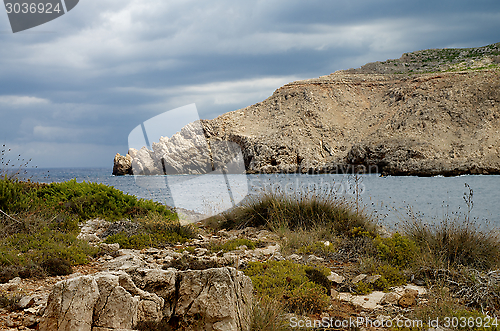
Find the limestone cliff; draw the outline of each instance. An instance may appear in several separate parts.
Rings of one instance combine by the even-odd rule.
[[[441,50],[425,53],[429,61],[413,55],[424,51],[402,55],[401,59],[338,72],[323,77],[290,83],[278,89],[268,99],[243,109],[224,114],[212,120],[201,120],[204,133],[210,144],[217,141],[229,141],[241,146],[247,173],[304,172],[344,172],[354,169],[394,175],[421,175],[500,174],[500,73],[498,62],[500,43],[482,48],[452,53],[454,57],[443,58]],[[389,70],[381,70],[388,67],[414,68],[396,74]],[[438,72],[426,73],[421,69],[429,66]]]

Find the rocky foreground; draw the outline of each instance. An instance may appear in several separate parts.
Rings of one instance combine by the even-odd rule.
[[[227,231],[222,230],[215,234],[209,234],[202,231],[198,238],[188,243],[165,249],[152,248],[141,250],[120,249],[118,244],[102,244],[102,235],[109,227],[109,223],[101,220],[90,220],[83,227],[79,237],[101,247],[101,256],[90,265],[76,267],[77,272],[67,276],[50,277],[42,280],[13,279],[8,283],[0,285],[3,293],[22,296],[15,311],[1,310],[0,330],[26,330],[35,329],[47,331],[111,331],[150,330],[147,323],[157,323],[164,320],[175,330],[209,330],[225,331],[250,330],[253,296],[252,281],[240,271],[249,261],[288,260],[303,264],[327,266],[333,270],[328,278],[331,282],[331,304],[328,311],[319,316],[299,316],[291,314],[287,317],[290,322],[329,318],[341,321],[350,318],[361,318],[378,323],[390,321],[406,321],[404,314],[419,305],[427,302],[426,288],[412,284],[392,288],[388,293],[375,291],[367,295],[353,295],[345,289],[360,282],[373,283],[381,276],[360,274],[352,274],[346,264],[326,260],[317,256],[300,254],[282,255],[277,234],[268,231],[251,228]],[[229,252],[210,252],[210,244],[226,242],[237,238],[244,238],[261,243],[254,249],[243,246]],[[365,328],[360,330],[378,330],[378,328]]]
[[[126,156],[115,155],[113,174],[117,175],[132,174],[191,174],[206,173],[215,169],[218,162],[237,155],[231,151],[218,152],[221,142],[227,142],[241,149],[246,173],[347,172],[354,170],[394,175],[416,175],[420,176],[474,174],[500,174],[500,43],[472,49],[429,50],[404,54],[400,59],[368,64],[360,68],[336,72],[327,76],[290,83],[278,89],[268,99],[243,109],[227,113],[214,119],[191,123],[171,138],[163,138],[152,145],[152,149],[130,150]]]

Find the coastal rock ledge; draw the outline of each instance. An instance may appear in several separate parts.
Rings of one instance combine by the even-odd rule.
[[[126,270],[102,272],[92,275],[80,276],[62,281],[56,284],[48,298],[47,305],[39,327],[40,331],[132,331],[139,325],[156,324],[163,321],[176,325],[175,330],[193,331],[202,329],[209,331],[246,331],[250,330],[249,319],[253,297],[251,280],[240,271],[229,267],[181,271],[171,268],[167,270],[136,268]]]
[[[151,149],[131,150],[127,156],[116,155],[114,175],[126,175],[140,170],[139,174],[205,173],[213,170],[213,144],[224,142],[235,144],[241,149],[246,173],[344,173],[353,171],[379,173],[386,175],[449,176],[465,174],[500,174],[500,72],[496,57],[489,66],[472,70],[426,73],[380,73],[380,64],[372,72],[365,67],[336,72],[327,76],[289,83],[278,89],[268,99],[243,109],[224,114],[212,120],[202,120],[188,125],[171,138],[161,138]],[[195,135],[193,127],[202,127],[202,135],[208,143],[208,148],[199,149],[200,137]],[[495,53],[500,51],[500,44],[494,44]],[[200,155],[192,157],[197,150]],[[405,67],[399,59],[398,65]]]

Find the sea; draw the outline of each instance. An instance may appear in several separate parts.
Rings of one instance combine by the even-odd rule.
[[[283,193],[293,196],[303,197],[311,194],[322,195],[348,202],[357,208],[369,214],[381,224],[391,229],[397,229],[402,223],[416,219],[431,223],[441,222],[452,219],[471,220],[480,228],[497,229],[500,225],[500,176],[490,175],[468,175],[453,177],[445,177],[381,176],[376,174],[360,175],[325,174],[318,175],[300,174],[219,175],[129,176],[113,176],[111,168],[53,168],[51,169],[28,169],[25,176],[33,181],[48,183],[72,180],[101,183],[143,199],[151,199],[170,206],[184,209],[206,215],[215,215],[263,192]]]

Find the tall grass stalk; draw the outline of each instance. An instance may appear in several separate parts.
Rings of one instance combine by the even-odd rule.
[[[333,233],[350,235],[355,233],[364,232],[374,234],[376,230],[375,222],[361,212],[356,211],[352,203],[333,195],[305,194],[290,195],[277,193],[265,193],[261,195],[251,197],[242,205],[225,212],[219,217],[220,225],[224,228],[244,228],[249,226],[256,227],[264,226],[273,231],[277,231],[281,229],[298,230],[310,230],[322,228]]]

